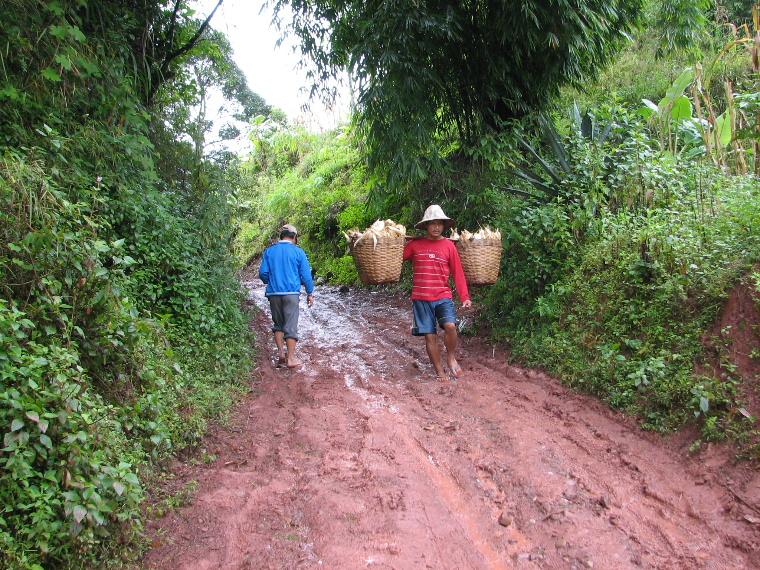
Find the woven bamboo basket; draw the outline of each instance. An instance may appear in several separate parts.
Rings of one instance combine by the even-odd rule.
[[[495,283],[499,275],[502,246],[501,240],[495,239],[475,239],[471,240],[460,240],[455,243],[460,256],[464,273],[468,284],[475,285],[490,285]]]
[[[364,284],[373,285],[398,282],[401,274],[405,241],[405,237],[379,237],[376,241],[369,237],[363,239],[357,244],[350,244],[350,251],[353,257],[361,280]]]

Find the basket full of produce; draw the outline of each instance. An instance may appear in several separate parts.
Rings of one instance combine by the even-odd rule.
[[[460,256],[463,270],[468,284],[475,285],[490,285],[495,283],[499,275],[502,247],[501,234],[499,230],[492,230],[487,227],[481,229],[474,233],[464,230],[460,233],[454,230],[451,237],[455,243]]]
[[[361,280],[364,284],[373,285],[398,282],[400,278],[402,266],[406,231],[405,227],[390,220],[378,220],[363,232],[353,229],[344,234],[349,243],[349,250],[354,259]]]

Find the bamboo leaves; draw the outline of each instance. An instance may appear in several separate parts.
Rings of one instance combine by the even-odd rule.
[[[542,107],[563,84],[578,83],[602,66],[620,45],[641,6],[640,0],[569,0],[553,8],[549,2],[476,2],[444,3],[410,0],[387,2],[350,0],[305,2],[296,0],[279,0],[274,4],[281,13],[286,6],[294,13],[292,29],[301,39],[302,51],[315,65],[314,78],[323,79],[348,66],[358,88],[358,123],[367,140],[371,166],[391,185],[411,187],[425,179],[428,168],[451,152],[472,150],[483,135],[500,131],[508,121]],[[593,127],[588,121],[583,127],[589,131]]]

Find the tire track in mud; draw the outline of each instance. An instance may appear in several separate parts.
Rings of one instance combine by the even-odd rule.
[[[312,309],[302,308],[299,349],[306,366],[297,372],[273,368],[274,347],[268,329],[268,309],[259,283],[248,283],[252,301],[262,309],[256,321],[260,355],[253,396],[241,404],[230,427],[214,429],[205,443],[217,459],[209,465],[175,464],[176,482],[199,481],[194,502],[148,525],[154,546],[145,559],[145,568],[462,568],[760,568],[760,528],[745,518],[760,502],[760,478],[751,465],[732,465],[729,451],[717,450],[705,457],[689,458],[682,444],[645,433],[592,398],[576,394],[541,373],[508,365],[505,353],[474,339],[464,339],[460,357],[467,376],[458,382],[436,383],[421,340],[410,337],[408,304],[384,292],[359,290],[343,295],[334,289],[322,288]]]

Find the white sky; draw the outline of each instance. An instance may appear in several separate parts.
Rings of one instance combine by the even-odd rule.
[[[307,87],[306,70],[297,68],[301,60],[300,51],[293,49],[296,44],[295,38],[287,38],[279,47],[275,45],[281,34],[271,22],[272,14],[270,9],[261,10],[263,2],[247,0],[225,0],[210,23],[214,28],[225,33],[229,39],[234,51],[234,60],[245,74],[250,88],[264,98],[267,103],[283,110],[291,121],[303,123],[309,130],[319,131],[333,128],[348,118],[349,99],[346,88],[342,89],[343,94],[337,101],[334,109],[326,109],[319,100],[310,101],[310,110],[304,114],[301,107],[309,101]],[[198,18],[205,18],[216,3],[216,0],[197,0]]]

